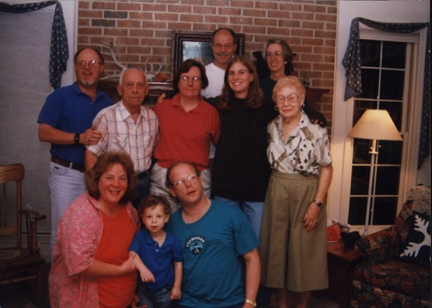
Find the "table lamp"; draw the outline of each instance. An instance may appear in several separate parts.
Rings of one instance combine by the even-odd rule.
[[[367,109],[365,112],[349,133],[348,136],[361,139],[368,139],[372,140],[372,145],[370,153],[371,155],[371,162],[369,183],[366,218],[363,236],[366,237],[368,234],[369,217],[370,213],[374,167],[376,160],[376,154],[378,154],[378,150],[376,146],[376,140],[385,140],[402,141],[401,136],[387,110]]]

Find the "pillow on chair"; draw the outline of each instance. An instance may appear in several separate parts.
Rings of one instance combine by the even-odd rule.
[[[430,251],[431,247],[430,228],[430,216],[424,213],[421,213],[416,211],[412,211],[412,215],[406,218],[410,220],[411,226],[409,231],[405,242],[402,247],[402,251],[400,255],[400,259],[405,262],[414,263],[426,267],[430,267],[431,258]]]

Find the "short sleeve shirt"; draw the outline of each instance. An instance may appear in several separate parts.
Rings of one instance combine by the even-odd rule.
[[[92,126],[93,120],[99,111],[113,104],[112,100],[103,92],[97,91],[97,95],[94,103],[87,94],[83,93],[76,83],[56,90],[48,96],[44,105],[39,115],[37,122],[45,124],[65,132],[74,133],[83,133]],[[79,165],[84,165],[84,155],[86,148],[81,144],[70,144],[66,145],[52,144],[50,151],[51,155]]]
[[[329,166],[332,162],[329,146],[329,142],[327,130],[318,125],[312,124],[306,114],[302,110],[302,113],[299,125],[292,132],[286,143],[282,133],[282,115],[276,118],[268,125],[269,143],[267,151],[267,155],[271,168],[281,172],[293,174],[302,174],[306,175],[311,174],[318,175],[320,172],[320,166]]]
[[[172,233],[180,242],[184,255],[181,305],[200,308],[225,307],[243,302],[245,298],[245,292],[241,270],[240,256],[244,255],[259,246],[259,242],[244,213],[236,207],[213,200],[209,209],[197,222],[187,224],[183,221],[181,208],[172,215],[166,226],[168,231]]]
[[[155,283],[152,282],[144,283],[145,288],[154,293],[167,286],[173,286],[174,280],[173,262],[181,262],[183,259],[183,253],[179,242],[171,233],[167,232],[165,240],[161,247],[153,238],[152,238],[147,229],[144,229],[134,235],[134,239],[129,249],[139,255],[143,263],[151,272],[155,278]]]

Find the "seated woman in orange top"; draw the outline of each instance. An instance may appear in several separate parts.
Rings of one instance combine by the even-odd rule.
[[[87,191],[70,204],[61,219],[57,233],[57,241],[54,247],[54,261],[49,276],[49,284],[51,307],[85,307],[90,308],[107,307],[126,308],[131,302],[135,291],[137,280],[137,272],[133,265],[133,259],[128,257],[128,249],[139,226],[139,216],[129,201],[134,194],[137,181],[132,162],[127,154],[118,152],[106,152],[100,156],[92,169],[86,172],[84,177]]]

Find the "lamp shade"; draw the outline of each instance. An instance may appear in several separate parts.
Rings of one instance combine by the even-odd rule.
[[[402,141],[401,136],[389,114],[387,110],[383,110],[367,109],[365,112],[349,133],[348,136],[356,138],[365,139],[388,140]]]

